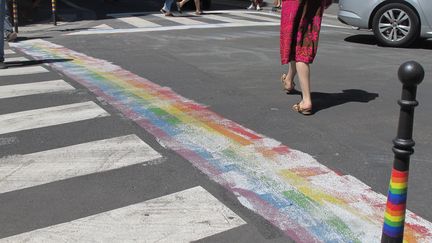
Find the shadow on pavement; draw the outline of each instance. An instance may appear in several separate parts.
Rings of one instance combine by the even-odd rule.
[[[361,44],[379,46],[381,46],[378,42],[375,36],[371,34],[358,34],[360,35],[355,35],[345,38],[346,43],[347,42]],[[406,48],[408,49],[419,49],[432,50],[432,40],[419,40],[413,45],[409,47]]]
[[[312,96],[314,107],[314,112],[316,113],[322,110],[347,103],[352,102],[367,103],[379,97],[379,94],[375,93],[371,93],[363,90],[355,89],[349,89],[347,90],[343,90],[342,93],[332,93],[312,92]]]
[[[68,62],[74,60],[72,59],[46,59],[42,60],[37,60],[23,61],[9,62],[5,62],[6,66],[9,67],[20,67],[37,65],[49,63],[62,62]]]

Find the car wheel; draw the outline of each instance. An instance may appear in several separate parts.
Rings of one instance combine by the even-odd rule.
[[[381,44],[388,46],[397,47],[401,47],[408,46],[414,42],[418,38],[420,30],[420,22],[418,17],[416,13],[409,7],[403,4],[399,3],[392,3],[382,6],[376,13],[373,19],[373,30],[375,35]]]

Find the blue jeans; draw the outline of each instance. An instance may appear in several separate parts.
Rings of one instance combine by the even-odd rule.
[[[165,0],[164,7],[163,5],[163,10],[168,11],[166,12],[171,12],[171,9],[174,2],[174,0]]]
[[[7,3],[6,2],[5,8],[5,12],[4,29],[4,34],[6,38],[7,36],[7,35],[13,32],[13,27],[10,20],[9,12]]]
[[[6,0],[0,0],[0,33],[4,33],[4,28],[5,12],[5,8]],[[3,62],[4,60],[4,38],[0,38],[0,62]]]

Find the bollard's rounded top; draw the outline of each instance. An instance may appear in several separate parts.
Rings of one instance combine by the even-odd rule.
[[[414,61],[410,61],[403,63],[400,67],[398,71],[398,76],[401,82],[405,85],[412,86],[416,86],[420,84],[423,80],[425,75],[425,72],[422,66],[418,63]]]

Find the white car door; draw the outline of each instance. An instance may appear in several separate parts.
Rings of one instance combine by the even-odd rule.
[[[423,13],[426,17],[428,21],[429,26],[432,28],[432,0],[419,0],[420,4],[422,8]]]

